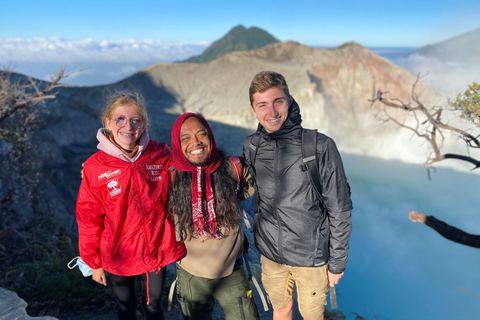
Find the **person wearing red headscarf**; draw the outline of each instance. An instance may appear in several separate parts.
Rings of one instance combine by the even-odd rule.
[[[237,190],[247,190],[240,197],[250,195],[247,180],[248,172],[246,166],[237,175],[242,178],[237,181],[234,167],[230,162],[230,158],[217,149],[212,131],[206,120],[198,114],[186,113],[177,119],[172,128],[172,155],[175,172],[168,194],[169,212],[174,215],[179,240],[183,240],[187,249],[187,255],[177,262],[177,286],[178,299],[185,319],[210,319],[216,299],[220,304],[226,320],[241,319],[258,319],[258,314],[242,264],[244,240],[237,203]]]

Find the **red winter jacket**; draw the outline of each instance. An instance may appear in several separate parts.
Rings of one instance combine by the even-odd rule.
[[[166,144],[150,140],[139,158],[133,162],[129,162],[100,151],[95,154],[86,161],[84,167],[84,177],[79,192],[76,211],[79,233],[79,244],[80,254],[85,263],[94,269],[102,268],[113,274],[123,276],[131,276],[153,271],[179,259],[186,253],[183,243],[176,242],[174,226],[166,214],[167,189],[169,184],[169,176],[168,169],[171,163],[171,152]]]

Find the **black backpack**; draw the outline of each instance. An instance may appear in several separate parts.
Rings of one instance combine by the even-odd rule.
[[[321,191],[320,176],[318,168],[317,149],[317,129],[308,129],[302,128],[302,156],[303,162],[300,166],[301,171],[308,171],[309,180],[323,205],[323,199]],[[255,159],[261,135],[256,131],[251,137],[249,144],[247,164],[248,164],[251,176],[255,179],[255,173],[253,169],[253,164],[255,163]],[[255,210],[257,212],[259,200],[256,184],[254,182],[255,194]]]

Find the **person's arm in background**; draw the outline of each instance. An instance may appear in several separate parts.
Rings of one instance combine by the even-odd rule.
[[[412,210],[409,214],[409,219],[415,222],[420,222],[425,224],[430,227],[436,231],[441,235],[447,239],[461,244],[477,248],[480,248],[480,235],[473,235],[465,232],[459,229],[449,225],[442,221],[437,219],[432,216],[427,216],[421,213]]]

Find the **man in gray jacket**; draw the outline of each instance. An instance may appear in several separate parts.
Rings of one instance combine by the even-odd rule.
[[[262,281],[274,309],[273,320],[293,319],[293,287],[296,283],[299,309],[304,319],[313,320],[322,319],[329,285],[334,286],[343,275],[348,259],[348,243],[351,231],[351,214],[352,206],[349,187],[345,175],[341,158],[333,140],[323,134],[317,133],[317,157],[321,192],[321,196],[317,194],[303,162],[302,151],[302,130],[299,106],[291,96],[284,77],[276,72],[267,71],[256,74],[249,88],[251,107],[259,122],[256,133],[246,138],[243,151],[246,162],[250,165],[255,179],[257,189],[254,227],[255,243],[261,254],[262,272]]]

